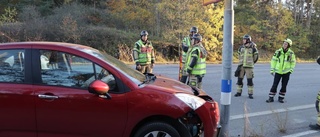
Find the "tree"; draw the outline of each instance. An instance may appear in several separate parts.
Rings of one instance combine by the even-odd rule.
[[[5,13],[0,16],[0,22],[8,22],[6,23],[11,22],[16,22],[16,17],[18,13],[17,12],[16,8],[12,8],[8,7],[5,9]]]

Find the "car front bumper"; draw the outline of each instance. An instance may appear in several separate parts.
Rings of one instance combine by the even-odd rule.
[[[218,136],[218,134],[220,130],[220,126],[218,126],[218,124],[220,120],[220,115],[219,106],[217,102],[213,101],[207,101],[205,104],[200,107],[195,111],[199,116],[201,120],[203,123],[204,129],[204,133],[201,135],[204,137],[214,137]]]

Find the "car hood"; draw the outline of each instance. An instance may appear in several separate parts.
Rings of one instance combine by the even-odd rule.
[[[192,94],[198,96],[207,96],[207,93],[200,89],[194,87],[190,87],[189,85],[184,84],[179,81],[175,80],[171,78],[166,77],[159,75],[157,75],[155,80],[152,84],[148,85],[154,87],[155,85],[157,89],[163,89],[162,91],[173,93],[185,93]]]

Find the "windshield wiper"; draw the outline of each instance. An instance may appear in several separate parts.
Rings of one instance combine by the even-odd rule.
[[[150,73],[145,73],[145,77],[146,77],[144,81],[141,83],[137,85],[140,86],[146,83],[150,83],[151,81],[155,81],[156,77],[154,74]]]

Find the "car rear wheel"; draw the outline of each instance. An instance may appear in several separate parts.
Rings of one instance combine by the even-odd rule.
[[[172,126],[169,124],[161,122],[152,122],[154,123],[150,123],[146,124],[139,129],[134,136],[135,137],[180,137],[180,135],[178,131]]]

